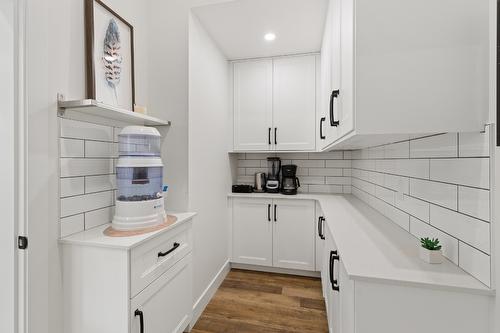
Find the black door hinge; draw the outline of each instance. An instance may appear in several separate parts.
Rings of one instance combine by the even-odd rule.
[[[18,248],[23,250],[28,248],[28,238],[24,236],[19,236],[18,239]]]

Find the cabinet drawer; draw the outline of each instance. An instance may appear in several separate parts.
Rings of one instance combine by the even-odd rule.
[[[160,276],[177,262],[188,254],[192,248],[191,221],[162,235],[136,248],[132,249],[131,254],[130,270],[131,278],[131,299]]]
[[[167,271],[130,301],[130,317],[131,333],[141,333],[141,318],[142,320],[142,331],[149,333],[182,333],[191,320],[192,314],[192,295],[191,291],[192,285],[192,273],[191,253],[179,261]]]

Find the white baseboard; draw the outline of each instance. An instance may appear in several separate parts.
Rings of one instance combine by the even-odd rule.
[[[265,272],[284,274],[303,276],[310,277],[322,277],[320,272],[291,269],[286,269],[273,267],[263,266],[244,264],[235,263],[231,263],[231,268],[256,271]]]
[[[198,299],[193,306],[192,317],[191,322],[188,328],[188,332],[193,328],[206,307],[226,277],[229,272],[231,268],[230,263],[228,259],[223,265],[219,271],[209,284],[202,294]]]

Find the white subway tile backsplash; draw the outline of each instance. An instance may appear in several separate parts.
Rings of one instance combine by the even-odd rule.
[[[447,134],[442,134],[419,139],[413,140],[410,141],[410,158],[424,158],[447,157],[458,157],[458,137],[456,133],[445,133]]]
[[[429,203],[423,201],[406,195],[401,196],[397,195],[395,201],[395,205],[400,209],[417,218],[426,222],[429,222]]]
[[[113,159],[97,159],[75,158],[60,158],[60,173],[61,177],[72,177],[90,175],[111,174],[114,172],[113,163]]]
[[[246,168],[246,175],[250,175],[253,176],[256,174],[254,173],[258,173],[262,172],[267,173],[268,169],[263,167],[259,167],[261,168]]]
[[[312,193],[343,193],[343,186],[341,185],[309,185],[309,192]]]
[[[283,160],[305,160],[309,159],[309,153],[305,152],[301,153],[280,153],[276,155],[279,157]]]
[[[444,246],[444,254],[452,261],[486,284],[490,283],[489,271],[491,266],[488,253],[490,252],[490,217],[489,164],[491,131],[488,125],[485,133],[447,133],[420,138],[412,137],[410,141],[348,152],[353,163],[350,172],[352,185],[351,190],[354,195],[367,203],[397,224],[418,237],[426,236],[439,238]]]
[[[112,142],[114,139],[113,131],[113,127],[94,124],[86,122],[79,121],[61,118],[60,121],[60,136],[63,138],[69,138],[84,139],[105,141]]]
[[[405,142],[396,143],[384,146],[385,150],[385,158],[409,158],[409,141],[403,141]]]
[[[261,167],[261,160],[252,160],[246,159],[244,160],[238,160],[238,167],[251,167],[255,168],[257,167]]]
[[[430,215],[430,224],[457,238],[482,251],[486,253],[490,253],[490,227],[489,223],[440,207],[431,204]]]
[[[96,210],[84,213],[85,215],[85,229],[88,229],[111,222],[113,218],[114,214],[114,207],[107,207],[105,208]]]
[[[435,159],[430,161],[430,179],[438,181],[480,188],[489,189],[489,158],[464,158],[462,159]]]
[[[114,200],[113,195],[113,191],[109,191],[105,192],[102,192],[71,197],[63,198],[61,199],[60,216],[63,217],[82,213],[101,208],[107,207],[113,205]]]
[[[349,170],[351,169],[331,168],[310,168],[309,171],[309,175],[312,176],[343,176],[343,170]]]
[[[384,174],[384,181],[383,186],[384,186],[397,192],[405,194],[409,194],[409,178],[405,177],[392,175],[388,174]]]
[[[343,169],[342,175],[344,176],[351,177],[352,175],[352,169]]]
[[[316,184],[318,185],[325,184],[325,177],[317,176],[304,176],[299,179],[301,184],[307,184],[309,185]]]
[[[246,173],[246,168],[237,168],[237,175],[240,176],[245,175]]]
[[[480,281],[489,287],[491,284],[491,260],[490,256],[485,254],[470,246],[460,241],[459,248],[459,265],[461,268],[477,278]]]
[[[292,163],[298,166],[298,167],[309,168],[324,168],[325,166],[325,160],[292,160]]]
[[[349,160],[326,160],[326,167],[329,168],[350,168],[351,166],[351,161]]]
[[[115,143],[104,142],[94,141],[85,141],[85,157],[90,158],[107,158],[111,157],[116,158],[118,157],[118,145]]]
[[[410,217],[410,233],[419,239],[427,237],[432,238],[438,238],[442,247],[443,255],[451,261],[457,265],[458,265],[459,261],[459,240],[443,232],[428,224],[413,217]]]
[[[69,217],[60,219],[60,238],[65,237],[70,235],[84,230],[84,215],[82,214],[81,214]]]
[[[104,191],[116,189],[116,175],[102,175],[100,176],[85,176],[85,193],[91,193]]]
[[[439,205],[455,210],[457,210],[458,195],[457,190],[457,185],[453,185],[424,180],[416,179],[410,179],[410,195],[417,198]]]
[[[468,132],[459,134],[459,157],[490,157],[490,126],[487,126],[484,133],[476,132]]]
[[[60,181],[60,197],[65,197],[79,195],[84,194],[84,177],[77,177],[73,178],[61,178]]]
[[[331,185],[350,185],[351,183],[351,178],[349,177],[326,177],[326,184]]]
[[[84,142],[83,140],[73,139],[60,139],[60,157],[84,157]]]
[[[405,176],[428,179],[429,177],[429,164],[428,160],[419,160],[399,159],[380,160],[376,161],[376,171],[385,173],[394,174]]]
[[[467,187],[459,186],[458,193],[458,211],[463,213],[483,220],[490,221],[490,191],[486,190]]]
[[[308,159],[322,159],[326,160],[331,159],[340,160],[344,159],[344,155],[343,151],[332,151],[328,152],[314,153],[309,153],[308,155]]]

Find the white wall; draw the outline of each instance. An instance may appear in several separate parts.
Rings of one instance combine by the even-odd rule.
[[[56,94],[60,92],[65,94],[68,99],[79,99],[85,97],[84,24],[83,0],[48,0],[44,1],[28,0],[27,35],[28,33],[27,60],[28,164],[28,232],[30,239],[30,245],[28,253],[29,269],[29,332],[44,333],[62,333],[62,288],[59,246],[57,240],[59,234],[58,215],[58,150],[56,104]],[[148,66],[148,2],[131,0],[104,0],[133,25],[135,30],[136,98],[137,104],[148,104],[148,82],[147,78]]]
[[[229,132],[231,121],[229,103],[229,66],[226,59],[207,34],[195,16],[191,16],[189,22],[189,150],[188,158],[189,196],[189,210],[199,213],[193,223],[194,246],[193,250],[194,270],[194,299],[195,305],[207,287],[228,260],[228,235],[227,194],[230,190],[231,182],[231,170],[229,156],[227,152],[227,141],[231,136]]]
[[[14,198],[15,194],[14,187],[15,172],[14,137],[14,63],[14,1],[9,0],[0,2],[0,40],[2,40],[2,47],[0,51],[0,98],[2,102],[2,110],[0,114],[0,138],[2,155],[7,163],[2,163],[0,175],[0,197],[2,216],[2,230],[0,234],[0,258],[3,268],[0,277],[0,332],[13,332],[15,327],[15,262],[15,203]]]

